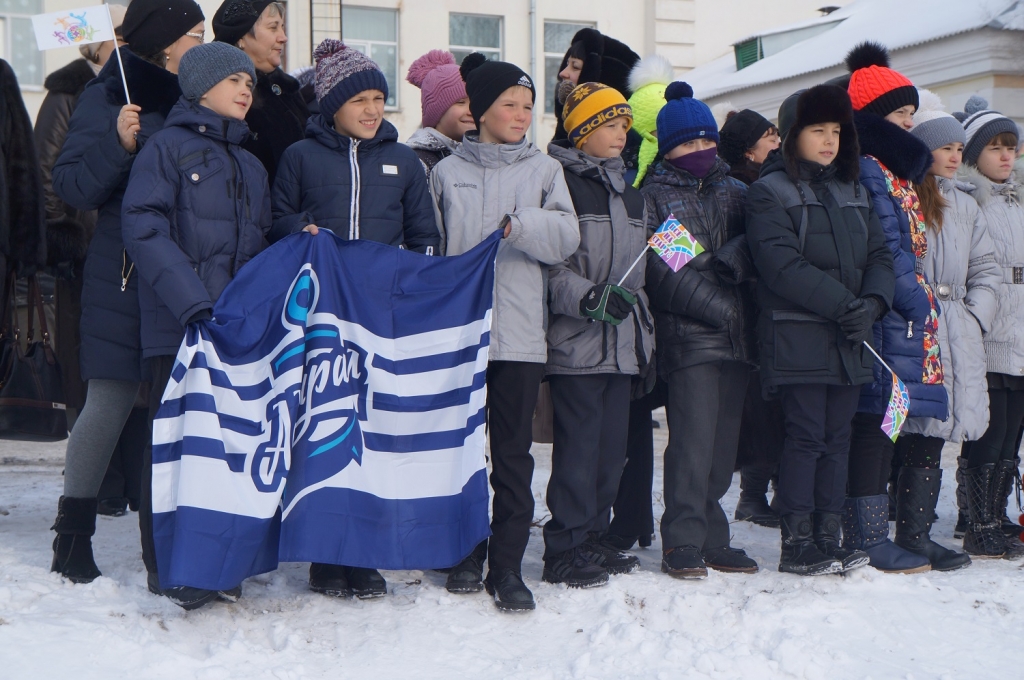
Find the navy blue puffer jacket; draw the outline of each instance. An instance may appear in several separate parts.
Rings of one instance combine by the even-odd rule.
[[[182,98],[169,114],[165,129],[154,136],[141,152],[133,168],[123,204],[122,227],[125,245],[141,276],[139,299],[142,313],[142,344],[145,357],[176,354],[184,334],[184,325],[193,317],[209,310],[239,269],[266,246],[265,236],[271,225],[270,198],[266,171],[257,158],[240,146],[250,135],[245,121],[220,116],[211,110]]]
[[[437,253],[440,240],[428,187],[421,163],[413,150],[399,143],[397,129],[385,119],[372,140],[356,140],[338,133],[322,115],[316,114],[308,120],[305,139],[294,144],[286,150],[279,164],[273,190],[273,210],[274,220],[271,240],[276,241],[311,224],[328,229],[346,240],[365,239],[430,254]]]
[[[143,379],[137,275],[123,245],[121,225],[122,201],[132,167],[138,154],[130,154],[120,145],[116,128],[117,116],[126,102],[117,58],[111,58],[97,77],[85,89],[70,121],[68,135],[52,173],[54,192],[77,210],[99,210],[95,234],[89,245],[84,266],[80,331],[81,337],[81,374],[83,379],[106,379],[138,382]],[[136,151],[144,149],[149,139],[162,129],[167,115],[182,94],[176,75],[142,59],[123,46],[121,53],[132,102],[142,108]]]

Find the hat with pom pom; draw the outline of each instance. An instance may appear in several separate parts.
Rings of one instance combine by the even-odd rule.
[[[963,127],[955,117],[944,111],[941,99],[934,93],[925,89],[919,89],[920,108],[914,115],[911,133],[926,144],[931,152],[947,145],[957,143],[966,144],[966,137]]]
[[[964,107],[964,111],[954,116],[961,121],[965,131],[966,141],[963,158],[965,163],[976,165],[979,156],[989,141],[998,135],[1009,132],[1019,139],[1019,133],[1016,123],[1000,113],[989,109],[989,102],[981,96],[974,95],[969,98]]]
[[[693,98],[693,91],[690,85],[684,82],[678,81],[668,85],[665,91],[666,103],[657,115],[657,126],[659,151],[662,155],[681,144],[697,138],[707,139],[716,143],[720,141],[719,132],[713,116],[708,106],[700,100]]]
[[[462,77],[454,56],[448,51],[434,49],[415,60],[409,68],[406,80],[421,90],[422,127],[436,127],[447,110],[457,101],[467,97],[465,82]]]
[[[374,61],[357,50],[347,46],[337,39],[326,38],[314,51],[313,56],[316,64],[315,91],[321,114],[330,119],[345,102],[361,92],[368,90],[380,90],[387,100],[389,90],[385,75]]]
[[[917,90],[909,79],[889,67],[889,51],[882,45],[868,41],[855,46],[846,56],[846,64],[851,74],[848,89],[854,110],[863,110],[883,117],[907,105],[919,106],[919,98]]]
[[[465,57],[460,67],[460,72],[466,84],[466,92],[470,99],[470,113],[479,126],[480,119],[491,105],[508,89],[517,86],[526,87],[531,91],[532,101],[535,101],[536,93],[532,79],[519,67],[511,63],[487,59],[482,53],[474,52]]]
[[[657,156],[658,142],[653,133],[657,128],[657,115],[666,103],[664,95],[666,87],[674,80],[674,70],[670,62],[659,55],[653,54],[645,57],[633,67],[629,76],[629,88],[634,93],[627,99],[633,113],[633,129],[640,134],[643,140],[638,155],[637,175],[633,187],[639,187],[649,166]]]

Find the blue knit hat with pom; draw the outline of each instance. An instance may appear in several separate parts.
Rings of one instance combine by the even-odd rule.
[[[693,89],[685,82],[677,81],[668,85],[665,92],[666,104],[657,115],[657,132],[659,153],[663,155],[678,145],[694,139],[701,138],[713,141],[717,144],[720,140],[717,124],[709,107],[701,101],[693,98]]]

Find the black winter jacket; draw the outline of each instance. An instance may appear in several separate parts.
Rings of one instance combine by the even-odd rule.
[[[269,184],[273,185],[278,164],[282,155],[289,146],[305,138],[305,127],[310,114],[298,81],[279,68],[269,73],[257,72],[252,105],[246,117],[246,122],[252,134],[242,146],[257,158],[267,170]]]
[[[306,139],[291,146],[282,157],[272,194],[274,219],[271,240],[276,241],[311,224],[331,230],[343,239],[352,240],[362,238],[423,253],[437,254],[440,241],[431,199],[423,167],[413,150],[397,142],[398,132],[390,122],[383,121],[374,139],[356,140],[335,132],[333,124],[317,113],[308,120]]]
[[[137,157],[123,201],[122,228],[124,243],[139,272],[142,346],[145,357],[177,354],[188,320],[211,308],[239,269],[263,249],[271,221],[269,189],[263,164],[240,146],[250,133],[244,121],[227,118],[182,98],[169,114],[164,129],[153,137]]]
[[[130,154],[120,145],[115,123],[125,99],[117,58],[112,57],[82,94],[71,120],[68,136],[53,171],[53,187],[58,196],[79,210],[99,210],[96,232],[88,248],[83,277],[81,334],[81,368],[83,380],[97,378],[138,382],[143,379],[139,320],[138,277],[124,247],[121,232],[121,205],[131,168],[138,154]],[[181,96],[177,76],[138,57],[125,46],[121,50],[131,101],[142,108],[137,153],[162,128],[167,114]]]
[[[766,396],[772,394],[778,386],[790,384],[863,384],[871,382],[873,358],[862,345],[854,346],[842,333],[836,320],[847,311],[847,305],[859,297],[874,296],[888,308],[892,301],[894,284],[893,261],[867,191],[858,184],[837,180],[835,164],[826,168],[816,164],[801,163],[799,185],[786,174],[782,153],[774,153],[765,162],[760,179],[751,186],[747,195],[747,237],[759,277],[757,287],[760,372]],[[806,211],[803,245],[799,236]]]
[[[675,273],[653,250],[648,255],[646,289],[655,315],[659,374],[665,376],[678,369],[719,360],[754,362],[751,298],[745,284],[753,278],[754,271],[745,240],[745,198],[747,189],[742,183],[728,176],[728,165],[718,158],[714,166],[704,179],[698,179],[664,161],[651,168],[641,190],[647,205],[649,231],[654,232],[671,213],[706,250]]]

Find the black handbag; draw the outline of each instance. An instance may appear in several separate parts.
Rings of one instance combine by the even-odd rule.
[[[15,301],[15,276],[12,272],[6,282],[3,301],[3,327],[0,331],[0,439],[48,442],[66,439],[68,435],[66,411],[60,366],[51,345],[43,309],[42,298],[35,275],[29,277],[28,296],[28,345],[25,351],[21,349]],[[42,340],[35,340],[34,316],[38,317]]]

